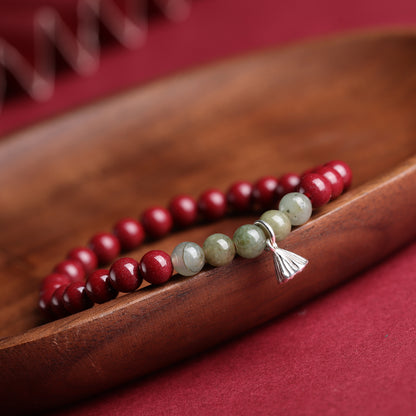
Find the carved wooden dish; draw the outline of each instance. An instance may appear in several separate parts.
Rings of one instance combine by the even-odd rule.
[[[416,237],[416,119],[416,34],[391,32],[347,36],[261,52],[178,75],[89,106],[12,136],[0,142],[0,263],[1,267],[0,320],[0,398],[6,412],[27,412],[64,404],[104,390],[211,347],[272,318],[363,270]],[[343,159],[351,165],[355,175],[353,189],[314,215],[313,220],[291,233],[281,246],[308,258],[310,263],[305,271],[289,282],[278,287],[271,260],[267,253],[254,260],[236,259],[230,266],[205,271],[192,278],[176,278],[158,289],[149,287],[72,316],[45,325],[36,308],[39,282],[72,247],[84,244],[95,231],[110,230],[113,223],[123,216],[137,216],[146,206],[167,204],[171,196],[182,192],[196,196],[209,186],[224,189],[236,179],[255,180],[263,175],[299,171],[332,159]],[[232,233],[238,225],[256,220],[252,217],[237,217],[176,233],[129,254],[140,258],[143,252],[155,247],[169,251],[179,242],[188,240],[202,243],[211,232]]]

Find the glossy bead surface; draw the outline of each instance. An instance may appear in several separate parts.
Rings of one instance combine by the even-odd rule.
[[[142,278],[139,272],[138,266],[138,262],[131,258],[127,257],[123,257],[114,262],[109,271],[109,281],[111,285],[116,291],[123,292],[131,292],[135,290],[139,287],[142,282]]]
[[[216,233],[209,236],[205,241],[203,245],[203,249],[205,254],[206,262],[213,266],[222,266],[230,263],[233,259],[235,255],[235,246],[233,241],[226,234]]]
[[[51,313],[51,308],[50,310],[52,296],[57,289],[62,286],[68,286],[72,282],[71,278],[67,275],[56,273],[52,273],[43,280],[38,303],[39,309],[48,317]]]
[[[323,176],[330,182],[331,186],[331,199],[337,198],[343,191],[344,187],[344,183],[342,178],[340,174],[334,169],[329,166],[324,166],[317,169],[317,170],[314,172]]]
[[[94,235],[90,241],[89,245],[92,250],[96,255],[98,259],[99,264],[106,264],[110,263],[119,255],[120,251],[120,245],[119,241],[113,234],[109,233],[102,232]]]
[[[286,214],[291,222],[292,225],[295,226],[302,225],[308,221],[312,214],[312,206],[311,202],[308,197],[303,194],[296,192],[285,195],[281,200],[279,204],[279,210]]]
[[[67,258],[69,259],[76,260],[80,262],[87,275],[96,269],[98,265],[98,259],[96,255],[90,248],[84,247],[78,247],[73,249],[68,253]]]
[[[172,217],[170,213],[166,208],[162,207],[151,207],[143,212],[141,219],[145,231],[150,237],[155,238],[160,238],[164,236],[169,233],[173,225]]]
[[[79,261],[75,260],[68,259],[62,261],[55,266],[54,272],[61,274],[65,274],[70,277],[71,281],[81,281],[85,278],[85,273],[84,269]]]
[[[276,191],[278,184],[278,179],[273,176],[266,176],[261,178],[254,184],[252,194],[254,204],[264,209],[273,207],[277,200],[277,196]]]
[[[98,269],[93,272],[88,278],[85,285],[86,291],[89,298],[95,303],[101,304],[106,302],[116,297],[119,292],[111,286],[109,279],[109,270],[105,269]]]
[[[272,228],[275,235],[276,241],[281,241],[290,233],[291,229],[291,224],[290,220],[286,214],[281,211],[277,210],[269,210],[261,215],[260,219],[268,224]]]
[[[56,289],[51,299],[50,306],[50,310],[52,314],[55,318],[60,318],[68,315],[68,313],[65,308],[63,302],[63,295],[65,291],[68,286],[64,285]]]
[[[255,225],[248,224],[239,227],[235,232],[233,236],[233,241],[235,245],[237,253],[242,257],[247,258],[254,258],[260,255],[264,250],[266,246],[266,238],[264,233],[259,227]]]
[[[114,227],[113,232],[119,241],[122,249],[128,251],[126,250],[131,250],[139,246],[144,240],[145,236],[145,232],[143,227],[141,223],[136,220],[132,218],[124,218],[117,222]]]
[[[231,185],[227,192],[227,200],[230,207],[233,211],[238,212],[246,212],[250,210],[252,201],[252,195],[253,187],[251,183],[246,181],[238,181]]]
[[[159,250],[151,250],[143,256],[140,262],[139,269],[140,267],[140,272],[144,279],[149,283],[157,285],[162,284],[169,280],[172,275],[173,271],[173,267],[170,256],[166,252]]]
[[[69,314],[72,314],[80,312],[93,306],[93,302],[88,296],[86,291],[85,286],[82,282],[73,282],[66,288],[62,296],[63,302],[64,307]]]
[[[67,285],[72,282],[72,280],[67,274],[57,273],[52,273],[47,276],[46,276],[42,282],[41,291],[41,293],[45,290],[50,287],[54,287],[56,289],[61,286],[63,285]]]
[[[205,257],[204,252],[201,247],[197,244],[192,242],[182,242],[174,248],[171,257],[172,263],[174,268],[180,275],[185,276],[193,276],[201,271],[205,264]]]
[[[277,195],[279,200],[280,199],[285,195],[288,193],[295,192],[299,185],[300,181],[300,177],[298,174],[294,173],[288,173],[283,175],[279,178],[278,183],[276,190]]]
[[[318,208],[328,203],[331,198],[332,192],[331,184],[324,176],[314,173],[308,173],[302,177],[299,185],[298,192],[306,195],[310,199],[313,208]]]
[[[216,189],[209,189],[201,194],[198,200],[198,208],[201,213],[205,219],[211,220],[215,220],[221,218],[226,214],[227,206],[226,197],[224,193]]]
[[[341,176],[343,180],[344,184],[344,190],[346,190],[351,186],[352,178],[352,173],[351,169],[348,164],[342,161],[338,160],[334,160],[327,163],[324,165],[331,167],[337,171]]]
[[[197,203],[195,199],[187,195],[178,195],[171,200],[169,206],[169,210],[172,216],[174,224],[178,226],[183,227],[189,226],[195,223],[198,215],[198,210]]]
[[[50,318],[53,314],[51,310],[51,300],[54,293],[57,288],[52,287],[48,287],[40,294],[38,302],[38,307],[45,317]]]

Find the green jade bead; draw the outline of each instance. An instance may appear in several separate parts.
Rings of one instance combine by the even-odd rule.
[[[227,264],[231,262],[235,255],[235,247],[233,242],[226,234],[217,233],[209,236],[205,241],[203,245],[203,249],[205,254],[206,262],[213,266],[222,266]]]
[[[185,276],[193,276],[201,271],[205,264],[205,259],[204,252],[201,247],[197,244],[192,242],[182,242],[174,248],[171,256],[172,262],[174,268],[180,275]]]
[[[247,258],[254,258],[260,255],[264,250],[266,246],[266,239],[265,235],[261,229],[255,225],[248,224],[239,227],[235,232],[233,236],[233,240],[236,248],[237,253],[242,257]]]
[[[303,194],[296,192],[286,194],[281,200],[279,204],[279,210],[286,214],[290,218],[291,224],[295,226],[302,225],[307,222],[310,218],[312,214],[312,206],[311,202],[309,198]]]
[[[280,241],[287,237],[291,230],[291,222],[286,214],[278,210],[269,210],[262,214],[260,219],[268,224],[272,229],[275,235],[276,241]]]

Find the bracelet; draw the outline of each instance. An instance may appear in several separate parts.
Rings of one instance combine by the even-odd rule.
[[[237,254],[244,258],[256,258],[266,249],[272,253],[278,283],[284,283],[303,270],[308,261],[301,256],[278,247],[276,242],[282,240],[290,233],[292,226],[298,226],[307,222],[311,216],[313,208],[319,208],[337,197],[351,185],[352,173],[348,165],[341,161],[332,161],[321,166],[308,170],[301,175],[290,173],[277,178],[270,176],[263,177],[253,185],[244,181],[235,182],[225,194],[215,189],[206,190],[197,201],[187,195],[180,195],[172,199],[168,209],[161,207],[153,207],[144,211],[140,222],[131,218],[122,219],[115,226],[112,233],[99,233],[90,238],[89,247],[78,247],[69,252],[66,260],[60,262],[42,282],[38,306],[48,318],[59,318],[92,307],[94,303],[103,303],[116,297],[119,292],[132,292],[139,288],[143,279],[154,285],[161,285],[170,279],[174,270],[182,276],[195,276],[207,264],[217,267],[229,264]],[[132,250],[144,242],[146,234],[151,239],[162,238],[174,227],[185,227],[195,224],[199,212],[206,220],[212,221],[223,217],[227,210],[227,201],[232,213],[249,212],[252,207],[265,209],[279,207],[265,211],[254,224],[241,225],[235,232],[232,239],[224,234],[217,233],[209,236],[202,247],[193,242],[182,242],[175,247],[171,256],[162,250],[152,250],[146,253],[139,262],[129,257],[122,257],[115,261],[121,251]],[[105,264],[114,262],[109,269],[97,269],[98,264]]]

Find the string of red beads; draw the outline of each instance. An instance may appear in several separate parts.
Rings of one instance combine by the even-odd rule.
[[[52,273],[43,280],[40,292],[39,307],[47,316],[57,318],[89,308],[95,303],[103,303],[116,297],[119,292],[131,292],[139,287],[144,279],[154,285],[164,284],[172,276],[173,268],[169,254],[159,250],[152,250],[145,254],[140,262],[128,257],[118,258],[109,269],[97,269],[98,266],[111,263],[119,256],[120,252],[135,249],[145,241],[146,237],[153,239],[161,238],[169,233],[173,227],[182,228],[194,225],[200,218],[211,221],[224,217],[228,212],[235,213],[249,212],[252,210],[273,208],[284,195],[296,191],[303,193],[311,200],[313,208],[320,207],[338,196],[351,185],[352,175],[350,167],[343,161],[332,161],[324,165],[309,170],[300,175],[293,173],[288,173],[278,178],[271,176],[262,177],[253,185],[246,181],[239,181],[232,184],[225,193],[216,189],[209,189],[202,193],[197,200],[188,195],[178,195],[171,200],[168,207],[152,207],[145,210],[141,217],[141,221],[131,218],[123,218],[115,224],[112,233],[101,232],[94,235],[86,247],[76,247],[69,252],[66,259],[56,265]]]

